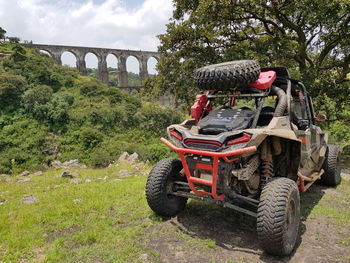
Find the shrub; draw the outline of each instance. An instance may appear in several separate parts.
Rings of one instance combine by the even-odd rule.
[[[108,151],[102,148],[96,148],[91,154],[89,159],[89,164],[93,167],[97,168],[106,167],[114,161],[116,160],[116,156],[115,156]]]
[[[89,78],[84,78],[81,82],[79,86],[80,86],[80,93],[85,96],[91,96],[98,95],[99,93],[103,91],[104,85],[99,81],[95,79]]]
[[[40,86],[35,86],[34,88],[27,90],[24,94],[22,98],[22,104],[25,109],[35,114],[36,109],[35,108],[41,105],[43,105],[47,103],[51,100],[53,93],[53,91],[51,87],[44,85],[38,85]]]
[[[105,90],[104,95],[108,97],[109,99],[110,104],[115,104],[119,103],[123,101],[125,96],[125,92],[124,94],[120,89],[114,88],[110,88]]]
[[[174,156],[166,145],[158,143],[159,144],[152,144],[147,147],[148,153],[143,159],[147,159],[148,160],[152,163],[155,163],[162,159],[169,157]]]
[[[159,105],[150,103],[145,103],[135,117],[136,117],[140,125],[140,128],[145,130],[150,131],[157,135],[166,135],[165,131],[168,126],[172,124],[181,122],[181,115],[175,111],[169,108],[163,107]]]
[[[96,147],[99,143],[103,141],[103,134],[98,130],[94,128],[89,127],[85,127],[81,129],[79,137],[83,145],[86,149],[88,149]]]
[[[52,124],[56,126],[63,126],[67,124],[69,120],[68,110],[69,106],[69,105],[65,99],[59,96],[54,96],[54,97],[50,102],[46,104],[47,108],[46,109],[45,118]]]
[[[40,124],[35,120],[28,118],[28,116],[18,114],[11,117],[1,118],[0,122],[1,124],[0,134],[1,145],[0,152],[0,173],[13,173],[23,168],[30,168],[42,163],[45,163],[45,157],[42,153],[42,147],[45,141],[45,135],[47,131],[46,127]]]
[[[10,105],[18,105],[20,100],[20,97],[24,91],[25,85],[25,79],[19,76],[4,72],[0,72],[0,109]]]

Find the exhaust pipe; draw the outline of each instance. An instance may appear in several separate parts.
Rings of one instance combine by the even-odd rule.
[[[284,115],[284,113],[286,110],[288,102],[287,100],[287,96],[286,94],[282,89],[275,86],[272,86],[271,89],[278,97],[278,103],[275,109],[274,113],[274,117],[280,117]]]

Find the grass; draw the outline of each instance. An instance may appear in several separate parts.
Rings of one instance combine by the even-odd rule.
[[[41,176],[31,176],[31,181],[24,183],[18,183],[23,177],[0,178],[0,202],[7,201],[0,208],[0,263],[17,262],[25,263],[36,262],[143,262],[145,254],[150,262],[161,262],[161,257],[165,256],[154,247],[149,245],[150,240],[160,240],[160,244],[164,246],[174,245],[174,251],[180,253],[185,249],[193,251],[205,251],[208,255],[217,250],[216,240],[207,236],[201,237],[192,234],[202,232],[204,226],[194,224],[191,228],[183,230],[170,225],[169,223],[154,215],[147,205],[144,192],[147,171],[151,168],[145,165],[139,170],[127,163],[121,163],[105,169],[70,169],[71,173],[75,175],[77,179],[62,178],[56,177],[64,170],[49,170]],[[325,216],[333,223],[350,225],[350,212],[343,207],[332,205],[336,202],[348,202],[350,194],[350,181],[344,181],[336,190],[341,194],[337,195],[324,196],[312,209],[308,208],[311,216]],[[195,201],[191,201],[191,218],[195,219],[197,215],[205,220],[204,215],[200,210],[202,205]],[[23,204],[22,197],[30,194],[35,195],[40,201],[30,204]],[[226,210],[210,205],[210,212],[214,217],[221,216]],[[136,176],[121,178],[119,170],[127,170]],[[342,246],[349,246],[349,238],[345,237],[338,242]],[[238,262],[246,262],[245,258],[241,258]],[[187,219],[185,210],[183,220]],[[233,215],[230,210],[227,215]]]
[[[78,183],[66,178],[55,178],[63,171],[57,170],[49,171],[42,176],[32,177],[32,181],[21,184],[16,182],[19,178],[11,178],[9,182],[1,181],[0,186],[1,198],[8,202],[0,206],[0,259],[4,262],[18,262],[25,260],[29,262],[120,262],[137,262],[138,255],[144,250],[139,241],[143,234],[145,229],[154,223],[154,216],[147,207],[144,195],[145,176],[126,178],[120,181],[115,179],[119,178],[118,171],[124,169],[133,170],[125,165],[101,170],[79,169],[71,172],[83,181],[89,179],[91,183]],[[39,202],[31,204],[23,204],[22,197],[27,194],[32,194],[39,198]],[[80,203],[74,203],[75,199],[81,199]]]
[[[326,195],[320,201],[314,208],[311,213],[311,216],[317,217],[318,216],[323,216],[329,218],[331,222],[337,225],[341,226],[345,224],[350,224],[350,209],[344,208],[350,206],[350,181],[344,179],[341,184],[337,188],[335,194]]]

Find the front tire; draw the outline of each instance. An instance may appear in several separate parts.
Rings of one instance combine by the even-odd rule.
[[[290,254],[293,250],[295,246],[299,231],[300,215],[300,200],[299,191],[297,185],[293,180],[286,178],[276,178],[267,183],[264,187],[262,191],[258,208],[257,229],[258,237],[262,247],[267,253],[278,256],[285,256]]]
[[[176,180],[181,180],[180,176],[180,172],[182,169],[182,165],[181,161],[172,158],[168,158],[160,161],[154,166],[149,175],[146,186],[146,198],[149,206],[157,215],[165,217],[170,217],[174,216],[184,209],[187,202],[187,198],[176,196],[169,194],[172,189],[173,182]]]
[[[323,164],[322,169],[324,169],[324,173],[321,177],[321,181],[324,185],[329,186],[336,186],[340,183],[341,179],[340,170],[340,151],[338,146],[336,145],[329,145],[326,154],[326,158]]]

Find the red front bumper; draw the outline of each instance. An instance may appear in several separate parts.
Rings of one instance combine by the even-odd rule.
[[[231,151],[225,152],[213,152],[198,150],[191,149],[181,148],[175,146],[170,142],[164,138],[160,140],[173,150],[179,154],[187,179],[190,189],[198,196],[211,196],[217,200],[222,200],[226,197],[223,194],[219,195],[217,193],[217,188],[218,168],[219,158],[221,158],[226,162],[232,162],[237,159],[230,159],[227,157],[238,156],[248,153],[256,151],[258,149],[254,146],[248,147]],[[205,180],[200,178],[194,177],[191,174],[185,157],[187,154],[191,154],[204,156],[208,156],[213,158],[213,165],[201,164],[197,168],[208,170],[212,171],[212,181]],[[211,186],[211,193],[201,190],[197,190],[193,183],[208,185],[206,186]]]

